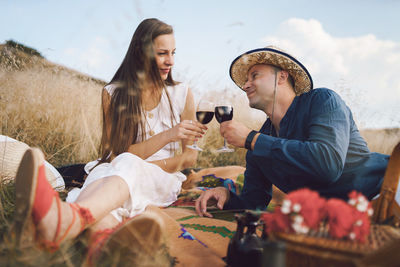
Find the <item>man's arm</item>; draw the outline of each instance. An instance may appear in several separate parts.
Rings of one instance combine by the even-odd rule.
[[[230,193],[229,201],[224,205],[224,209],[256,209],[265,210],[272,197],[272,184],[259,170],[256,162],[252,160],[252,156],[249,152],[246,157],[246,170],[244,175],[245,177],[243,188],[241,193],[239,196],[231,192]]]
[[[270,177],[272,182],[282,189],[288,190],[309,184],[326,186],[335,182],[342,174],[345,162],[349,144],[351,123],[351,113],[339,96],[331,90],[319,90],[312,95],[309,103],[306,103],[308,111],[305,115],[307,123],[302,130],[306,132],[305,140],[296,140],[270,136],[262,133],[254,137],[252,144],[252,150],[253,160],[256,161],[261,172],[266,176]],[[227,140],[230,143],[240,147],[244,146],[246,135],[250,130],[245,128],[239,122],[229,121],[221,124],[221,132]],[[291,120],[296,120],[296,114]]]
[[[250,158],[249,153],[246,157],[247,164],[245,174],[244,186],[240,196],[228,191],[228,189],[224,187],[218,187],[202,192],[201,196],[196,201],[196,211],[199,216],[213,217],[207,210],[207,205],[215,205],[220,209],[259,209],[264,210],[270,201],[272,196],[272,184],[266,179],[262,175]]]
[[[307,178],[308,183],[328,185],[335,182],[341,175],[343,170],[349,144],[351,121],[350,111],[339,97],[334,93],[329,91],[325,91],[315,95],[309,107],[308,120],[308,125],[304,125],[304,130],[307,131],[307,139],[303,141],[270,136],[265,134],[260,134],[257,139],[253,152],[254,157],[258,158],[260,162],[267,162],[280,167],[273,170],[281,177],[281,181],[275,181],[282,185],[297,183],[299,187],[303,181],[294,181],[295,177],[300,177]]]

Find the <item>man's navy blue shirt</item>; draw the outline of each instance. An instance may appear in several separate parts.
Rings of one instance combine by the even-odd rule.
[[[225,204],[224,209],[265,209],[271,199],[272,193],[272,183],[286,193],[294,190],[306,187],[319,192],[321,196],[347,199],[348,192],[355,190],[360,192],[370,199],[379,193],[389,158],[388,155],[370,152],[365,141],[361,136],[353,119],[351,111],[340,97],[334,91],[324,88],[319,88],[295,97],[293,101],[280,123],[280,128],[278,138],[269,118],[263,125],[253,151],[248,151],[246,155],[246,166],[244,186],[240,196],[231,193],[229,201]]]

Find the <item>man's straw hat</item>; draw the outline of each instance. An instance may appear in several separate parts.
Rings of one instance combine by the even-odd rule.
[[[20,162],[24,154],[29,147],[27,144],[18,141],[12,138],[6,136],[0,135],[0,181],[3,179],[14,179],[16,175]],[[54,167],[47,162],[45,162],[46,176],[49,182],[53,188],[60,190],[64,188],[64,182],[61,176]]]
[[[255,65],[262,64],[274,65],[288,72],[294,81],[294,90],[297,96],[313,89],[313,82],[311,76],[305,67],[296,59],[292,56],[278,48],[270,46],[267,47],[251,50],[237,57],[232,63],[230,67],[230,75],[235,84],[242,89],[247,80],[247,75],[250,68]]]

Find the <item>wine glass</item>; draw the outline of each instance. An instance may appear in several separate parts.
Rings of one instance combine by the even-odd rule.
[[[209,123],[212,119],[214,115],[214,104],[211,102],[207,100],[203,99],[201,99],[197,107],[196,116],[197,119],[200,123],[205,124]],[[197,141],[193,141],[195,142],[191,145],[187,145],[187,147],[200,151],[204,150],[197,145]]]
[[[233,116],[233,108],[230,104],[226,103],[219,103],[215,108],[215,114],[216,120],[220,123],[224,122],[225,121],[232,120]],[[217,150],[217,152],[223,152],[221,153],[228,152],[233,152],[234,150],[235,149],[228,148],[226,144],[226,140],[224,137],[224,146]]]

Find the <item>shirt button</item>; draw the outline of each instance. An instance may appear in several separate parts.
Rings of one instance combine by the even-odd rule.
[[[148,113],[148,117],[151,119],[155,116],[151,113]]]

